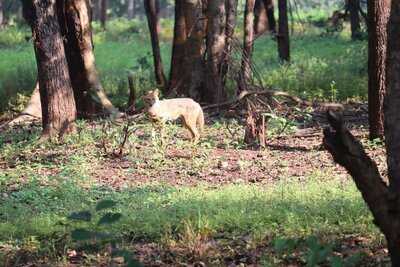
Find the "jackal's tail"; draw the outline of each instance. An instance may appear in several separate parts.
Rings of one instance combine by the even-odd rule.
[[[199,113],[197,117],[196,122],[199,132],[202,132],[204,128],[204,114],[201,108],[200,107]]]

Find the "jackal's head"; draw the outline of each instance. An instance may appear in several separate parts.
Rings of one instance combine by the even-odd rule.
[[[159,90],[157,89],[153,90],[151,90],[146,93],[142,98],[145,106],[147,108],[149,108],[155,103],[159,100]]]

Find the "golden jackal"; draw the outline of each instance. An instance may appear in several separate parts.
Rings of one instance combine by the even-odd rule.
[[[189,130],[192,140],[196,141],[200,138],[200,133],[203,129],[204,125],[204,118],[203,111],[200,105],[192,99],[188,98],[177,98],[171,99],[159,100],[159,92],[157,89],[149,91],[143,96],[143,100],[145,104],[145,109],[150,118],[154,121],[159,121],[163,123],[169,120],[176,120],[181,117],[183,125]]]

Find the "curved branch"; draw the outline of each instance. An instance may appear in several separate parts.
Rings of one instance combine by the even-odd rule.
[[[379,172],[376,164],[366,153],[362,145],[350,132],[346,127],[341,113],[335,113],[328,110],[327,117],[331,127],[324,129],[324,137],[323,142],[324,146],[333,157],[334,161],[344,167],[352,177],[364,200],[369,207],[374,217],[376,225],[385,233],[390,232],[392,220],[390,212],[390,206],[388,201],[389,193],[388,187],[384,182]]]

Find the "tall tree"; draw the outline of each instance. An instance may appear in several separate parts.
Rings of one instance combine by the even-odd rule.
[[[106,29],[107,15],[108,1],[106,0],[100,0],[100,21],[102,29],[104,30]]]
[[[154,68],[156,81],[159,87],[164,89],[166,86],[166,80],[163,68],[161,57],[159,42],[159,17],[158,19],[159,13],[159,0],[144,0],[144,5],[148,23],[148,25],[151,37],[152,48],[153,52]]]
[[[274,4],[272,0],[256,0],[255,2],[254,13],[255,20],[254,21],[254,34],[257,36],[269,31],[272,33],[276,33],[276,23],[274,13]]]
[[[369,80],[368,85],[369,125],[369,135],[371,140],[377,138],[383,138],[384,134],[383,102],[386,89],[386,75],[385,70],[387,39],[387,25],[390,12],[390,0],[372,1],[368,1],[368,27],[369,39],[368,52],[369,56],[368,67],[368,76]]]
[[[61,35],[57,17],[56,6],[56,0],[23,0],[24,16],[29,23],[32,29],[39,80],[39,84],[42,112],[43,132],[42,136],[46,138],[51,137],[61,137],[65,134],[74,130],[74,122],[76,118],[76,110],[72,86],[70,80],[63,42]]]
[[[3,0],[0,0],[0,29],[3,24],[4,22],[3,5]]]
[[[184,71],[182,74],[182,82],[178,89],[178,94],[181,94],[189,96],[195,99],[200,99],[202,91],[203,91],[205,74],[204,73],[205,68],[204,53],[205,49],[206,23],[204,16],[204,11],[205,7],[201,0],[183,0],[183,7],[187,37],[184,48],[185,52],[184,67]]]
[[[101,4],[102,0],[91,0],[91,2],[93,18],[94,21],[100,21],[101,13]]]
[[[360,28],[361,30],[360,21],[360,0],[347,0],[347,9],[350,14],[351,34],[352,40],[359,39],[361,35]]]
[[[226,34],[225,48],[224,59],[222,65],[222,72],[223,84],[225,84],[229,67],[230,62],[230,58],[232,50],[232,44],[234,36],[234,32],[236,25],[237,12],[238,0],[227,0],[226,3],[226,23],[225,36]]]
[[[289,61],[290,59],[290,51],[289,30],[288,23],[287,4],[287,0],[278,0],[279,18],[279,31],[277,36],[278,44],[278,50],[279,58],[283,61]]]
[[[104,115],[117,114],[118,112],[107,97],[102,86],[95,64],[95,59],[93,51],[91,19],[91,11],[90,6],[87,0],[57,0],[58,4],[58,17],[64,39],[64,45],[72,83],[79,117],[85,118],[102,114]]]
[[[207,72],[206,83],[206,88],[204,98],[207,102],[214,103],[219,103],[225,97],[223,88],[222,65],[224,58],[224,54],[226,46],[226,8],[224,0],[208,1],[207,12],[207,59],[206,68]]]
[[[128,19],[133,19],[135,16],[135,0],[128,0],[127,5],[127,15]]]
[[[179,87],[182,83],[181,75],[184,70],[184,63],[182,59],[185,57],[185,45],[187,38],[186,24],[183,3],[183,1],[175,1],[175,9],[174,32],[172,50],[172,54],[170,71],[170,75],[168,89],[169,93],[176,93]]]
[[[245,10],[244,29],[244,40],[242,60],[241,67],[241,77],[239,87],[239,92],[246,89],[246,85],[249,81],[251,77],[251,57],[253,49],[254,35],[254,12],[255,0],[246,0]]]
[[[360,142],[358,142],[345,126],[342,117],[334,114],[330,113],[328,117],[332,128],[324,130],[324,143],[336,162],[345,167],[352,177],[374,217],[374,222],[385,236],[392,264],[395,267],[400,266],[400,163],[400,114],[398,110],[400,103],[400,63],[400,42],[397,41],[400,34],[400,1],[392,1],[388,29],[388,37],[386,68],[386,94],[384,98],[384,118],[385,130],[384,132],[387,156],[388,176],[389,184],[384,182],[375,163],[365,152]]]

